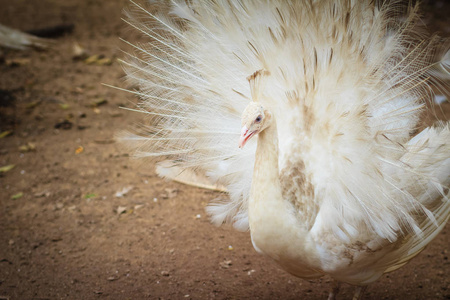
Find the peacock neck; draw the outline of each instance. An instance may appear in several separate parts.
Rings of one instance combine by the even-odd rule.
[[[255,159],[255,164],[252,182],[258,185],[268,183],[274,184],[279,182],[278,148],[278,137],[276,121],[272,119],[272,124],[258,135],[258,141]]]
[[[281,186],[279,176],[278,153],[278,139],[277,126],[275,120],[273,120],[271,125],[260,133],[258,135],[258,143],[255,158],[255,164],[253,174],[249,206],[249,215],[250,227],[273,210],[279,210],[280,208],[275,206],[279,205],[282,200]]]

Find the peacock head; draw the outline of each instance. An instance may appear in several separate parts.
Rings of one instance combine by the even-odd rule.
[[[252,100],[244,110],[241,118],[242,124],[241,135],[239,141],[239,148],[243,148],[247,141],[257,134],[261,132],[269,126],[271,122],[271,113],[261,105],[259,100],[262,98],[262,92],[267,78],[270,74],[270,72],[264,69],[259,69],[251,75],[247,77],[247,79],[250,85],[250,89]]]
[[[243,148],[247,141],[251,139],[255,135],[261,132],[269,126],[271,122],[272,117],[270,112],[261,105],[260,103],[252,101],[248,105],[243,112],[242,117],[242,126],[241,133],[239,141],[239,148]]]

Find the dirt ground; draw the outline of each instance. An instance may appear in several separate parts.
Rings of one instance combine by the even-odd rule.
[[[0,60],[0,132],[11,131],[10,135],[0,139],[0,166],[14,165],[13,169],[0,174],[0,299],[293,299],[326,299],[331,284],[328,278],[306,281],[287,274],[266,258],[256,253],[250,242],[249,233],[238,232],[227,226],[217,228],[210,224],[203,208],[211,200],[224,195],[163,180],[157,177],[152,163],[134,160],[113,138],[116,134],[138,120],[141,116],[118,107],[132,107],[135,101],[130,94],[104,86],[101,82],[125,88],[122,70],[116,58],[121,57],[119,36],[126,37],[129,31],[121,20],[123,9],[128,1],[74,0],[0,0],[0,23],[23,30],[31,30],[65,24],[74,24],[74,30],[57,39],[53,49],[46,51],[3,51]],[[449,255],[450,225],[445,229],[423,253],[399,271],[386,275],[368,288],[366,299],[450,299],[450,266]],[[432,29],[440,29],[443,35],[450,36],[449,5],[440,1],[426,4],[426,19]],[[73,43],[77,43],[92,55],[103,55],[107,60],[94,60],[92,64],[73,59]],[[342,290],[341,299],[350,299],[354,288],[346,285]],[[442,105],[448,119],[450,102]]]

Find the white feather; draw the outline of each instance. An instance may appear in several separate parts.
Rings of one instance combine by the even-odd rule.
[[[126,43],[134,49],[123,64],[129,80],[139,87],[141,100],[140,109],[149,116],[148,126],[143,127],[132,140],[136,142],[139,155],[173,160],[177,168],[193,170],[208,177],[209,183],[226,187],[230,199],[212,203],[208,209],[214,223],[232,222],[240,230],[248,229],[248,202],[255,163],[256,141],[251,140],[242,151],[237,146],[241,124],[241,113],[250,101],[251,93],[246,77],[263,68],[270,73],[261,91],[264,105],[272,111],[277,121],[280,177],[293,175],[289,192],[296,196],[289,200],[292,205],[289,215],[295,215],[309,242],[315,245],[319,262],[311,262],[315,271],[300,273],[300,268],[289,271],[308,277],[326,272],[344,281],[357,284],[366,284],[376,279],[384,272],[395,269],[417,254],[441,230],[448,219],[449,209],[448,189],[450,182],[450,136],[448,123],[426,129],[411,139],[411,135],[418,127],[425,100],[432,98],[431,83],[447,88],[440,80],[429,80],[429,75],[448,68],[448,43],[439,47],[441,40],[436,37],[427,38],[422,33],[416,7],[410,8],[403,19],[398,18],[399,3],[378,5],[368,1],[220,1],[176,1],[169,7],[157,3],[145,8],[133,2],[135,13],[128,16],[128,24],[144,34],[146,42],[141,44]],[[365,243],[366,247],[384,249],[370,256],[362,250],[352,249],[352,260],[365,262],[349,269],[345,253],[354,243]],[[305,181],[313,190],[313,198],[300,193]]]

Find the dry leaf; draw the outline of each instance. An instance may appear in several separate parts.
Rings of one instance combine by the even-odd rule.
[[[103,98],[100,98],[90,104],[91,107],[96,107],[107,104],[108,102],[107,100]]]
[[[16,194],[11,196],[11,199],[14,200],[21,198],[24,194],[22,193],[24,192],[20,192]]]
[[[36,149],[36,147],[34,143],[29,142],[25,145],[19,146],[19,151],[24,153],[25,152],[35,151]]]
[[[170,198],[168,199],[176,197],[178,192],[178,189],[170,188],[166,188],[165,190],[167,194],[166,193],[165,198]]]
[[[75,154],[79,154],[83,152],[84,150],[84,148],[82,146],[78,146],[76,150],[75,149]]]
[[[134,186],[130,186],[132,185],[125,187],[115,193],[115,197],[123,197],[125,195],[134,188]]]
[[[99,60],[100,56],[96,54],[97,55],[95,55],[90,56],[83,61],[87,64],[93,64],[97,61]]]
[[[128,207],[122,206],[118,206],[118,208],[116,210],[117,214],[119,215],[126,212],[127,208]]]
[[[9,164],[11,165],[5,165],[7,166],[0,167],[0,173],[5,173],[9,171],[15,167],[15,165],[13,164]]]
[[[48,191],[41,191],[43,192],[35,193],[34,196],[38,198],[42,197],[46,196],[44,197],[48,197],[52,194]]]
[[[134,206],[134,210],[137,210],[145,206],[143,204],[139,204]]]
[[[222,262],[221,261],[220,265],[222,268],[227,269],[232,265],[232,261],[230,260],[226,260]]]
[[[88,57],[88,51],[79,44],[76,41],[73,45],[72,50],[73,54],[72,58],[75,60],[80,59],[86,59],[84,58]]]
[[[113,276],[109,277],[106,279],[109,281],[114,281],[119,279],[119,277]]]
[[[93,65],[93,64],[101,66],[107,65],[111,65],[112,63],[112,59],[105,57],[103,56],[105,55],[99,55],[98,54],[90,56],[84,60],[85,63],[89,65]]]
[[[0,138],[3,138],[8,136],[12,134],[12,131],[7,130],[9,131],[4,131],[0,133]]]

